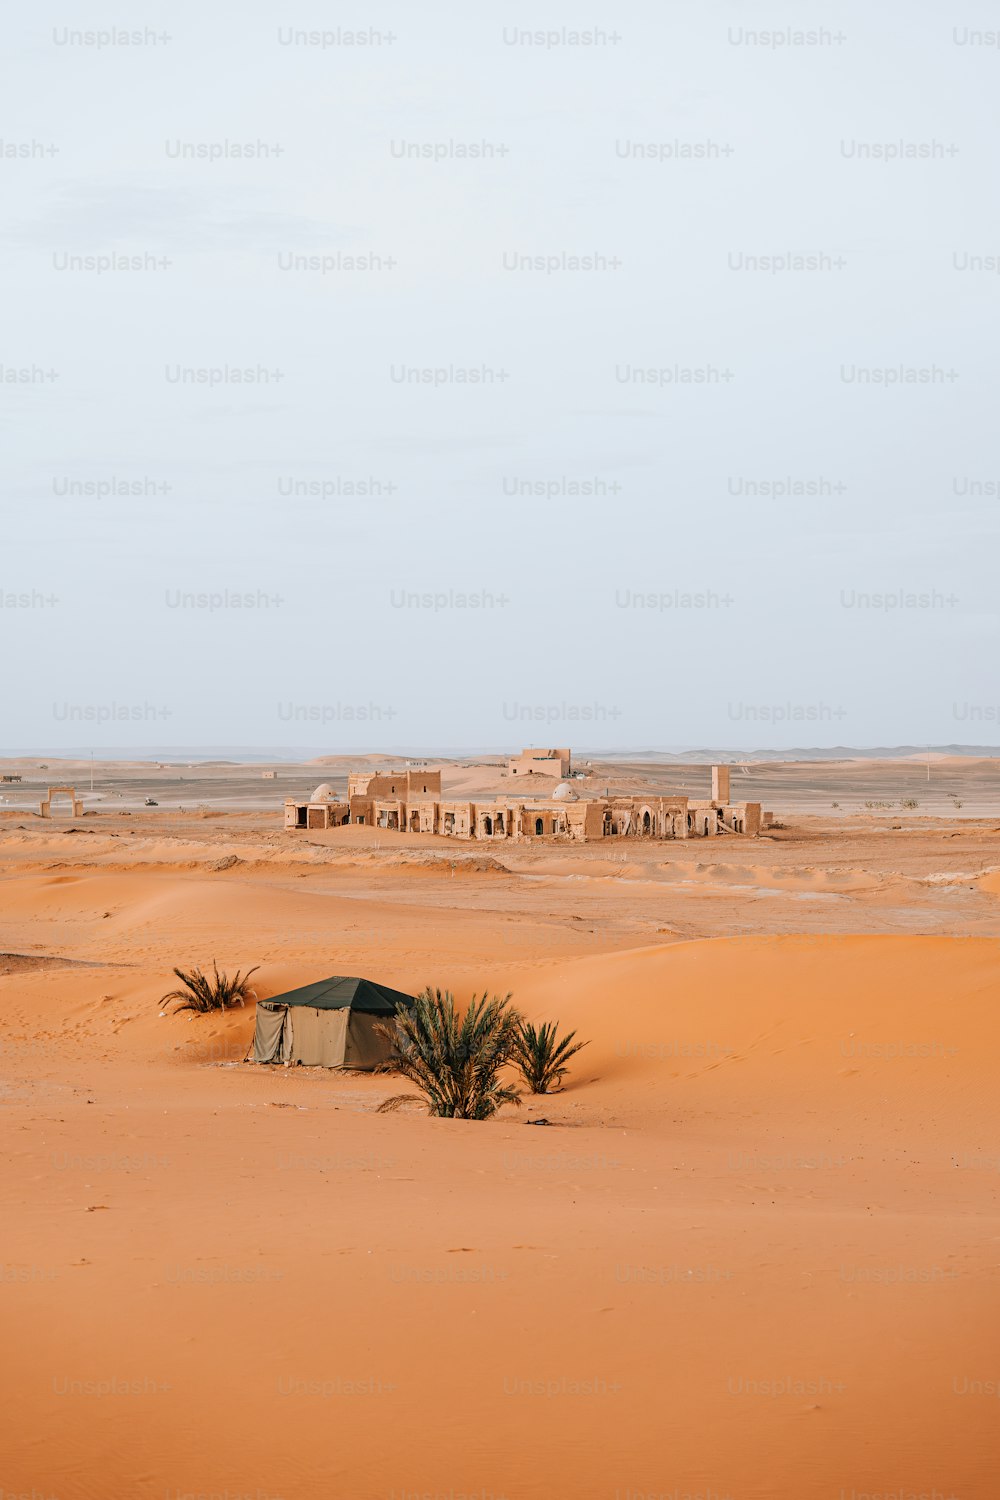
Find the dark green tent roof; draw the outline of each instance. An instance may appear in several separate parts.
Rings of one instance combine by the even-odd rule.
[[[260,1003],[266,1006],[304,1006],[327,1010],[347,1008],[361,1013],[385,1016],[394,1015],[398,1004],[413,1005],[414,996],[359,977],[333,976],[270,998]]]

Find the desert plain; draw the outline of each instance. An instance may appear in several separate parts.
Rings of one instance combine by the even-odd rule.
[[[339,787],[357,756],[282,767],[266,782],[257,767],[109,764],[66,763],[2,762],[25,779],[0,791],[0,1157],[1,1495],[64,1500],[306,1500],[537,1500],[696,1500],[989,1500],[1000,1491],[1000,938],[1000,762],[982,757],[751,764],[743,793],[775,811],[776,825],[757,838],[488,845],[363,828],[284,832],[280,800],[326,780]],[[361,974],[407,991],[509,992],[530,1019],[554,1019],[588,1041],[559,1094],[525,1099],[485,1124],[377,1112],[398,1078],[246,1064],[254,1006],[218,1017],[175,1014],[161,1004],[174,969],[215,961],[225,970],[252,968],[260,999],[329,974]],[[698,792],[705,767],[612,762],[592,766],[589,786]],[[500,790],[495,768],[468,762],[444,767],[455,796]],[[37,817],[43,787],[67,779],[84,795],[83,816]]]

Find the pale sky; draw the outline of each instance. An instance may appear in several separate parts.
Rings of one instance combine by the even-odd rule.
[[[289,6],[178,1],[83,14],[76,4],[24,6],[7,18],[0,81],[4,285],[0,748],[287,747],[321,751],[564,744],[585,748],[1000,743],[997,630],[1000,49],[988,3],[624,3],[584,12],[570,4]],[[85,37],[118,18],[140,44]]]

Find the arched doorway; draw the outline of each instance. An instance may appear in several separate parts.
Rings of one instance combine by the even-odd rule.
[[[48,788],[47,794],[40,804],[40,816],[47,818],[51,816],[51,805],[54,798],[59,795],[65,795],[70,801],[70,812],[72,816],[77,817],[82,816],[82,800],[77,798],[74,787],[62,785]]]
[[[539,817],[535,821],[535,833],[537,837],[543,835],[544,829],[543,819]]]
[[[651,832],[651,816],[648,809],[644,811],[642,819],[642,833],[648,836]]]

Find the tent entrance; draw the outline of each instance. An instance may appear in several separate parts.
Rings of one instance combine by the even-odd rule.
[[[272,1007],[259,1002],[257,1006],[253,1053],[253,1061],[259,1063],[288,1061],[284,1046],[286,1028],[288,1032],[288,1047],[291,1042],[291,1025],[289,1019],[289,1007],[285,1006]]]

